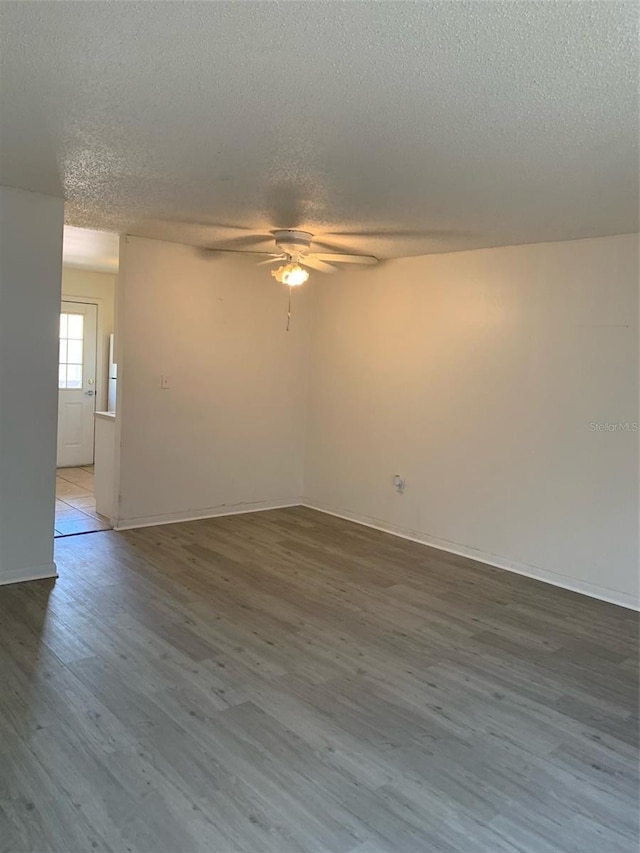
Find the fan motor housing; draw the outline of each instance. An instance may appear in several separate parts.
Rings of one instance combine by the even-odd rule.
[[[295,230],[275,230],[271,232],[278,248],[287,254],[294,257],[309,250],[313,234],[308,232]]]

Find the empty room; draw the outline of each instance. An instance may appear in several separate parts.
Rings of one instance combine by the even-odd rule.
[[[60,2],[0,2],[0,853],[636,853],[640,844],[638,759],[639,453],[639,3],[631,2],[240,0],[233,2]]]

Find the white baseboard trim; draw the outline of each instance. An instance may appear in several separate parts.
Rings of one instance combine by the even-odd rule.
[[[128,519],[112,520],[114,530],[119,531],[177,523],[221,517],[230,515],[241,514],[285,508],[301,505],[301,498],[295,498],[285,502],[249,502],[232,505],[227,505],[199,510],[190,510],[185,512],[143,517],[136,517]]]
[[[49,578],[58,578],[56,564],[52,562],[41,566],[3,571],[0,574],[0,585],[6,585],[16,583]]]
[[[486,553],[469,546],[460,545],[433,537],[412,529],[389,524],[379,519],[366,516],[344,510],[339,511],[330,506],[306,500],[301,504],[308,508],[406,539],[498,568],[515,573],[581,594],[636,611],[640,610],[640,601],[631,594],[614,590],[537,567],[512,561],[496,555]]]

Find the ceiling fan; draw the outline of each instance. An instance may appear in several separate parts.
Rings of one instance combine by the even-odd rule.
[[[311,252],[313,236],[310,232],[290,229],[280,229],[269,232],[274,239],[277,252],[267,252],[245,251],[241,249],[220,249],[212,248],[211,251],[248,255],[264,259],[259,261],[257,265],[266,265],[282,262],[281,266],[271,272],[276,280],[291,287],[303,284],[309,277],[309,272],[305,267],[324,273],[335,273],[340,269],[334,264],[349,264],[374,265],[379,262],[375,256],[337,253]]]

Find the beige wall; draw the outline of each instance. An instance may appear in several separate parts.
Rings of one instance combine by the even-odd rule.
[[[305,493],[307,503],[563,585],[628,604],[638,597],[638,432],[596,431],[592,424],[636,423],[638,419],[638,237],[618,237],[505,248],[396,260],[369,271],[327,277],[312,283],[314,335],[310,368]],[[406,493],[397,494],[391,481],[396,472],[406,479]]]
[[[190,247],[129,236],[121,240],[117,304],[119,384],[117,409],[120,439],[118,527],[145,524],[301,502],[302,489],[308,294],[296,292],[292,329],[286,333],[287,291],[250,259],[204,254]],[[161,375],[169,376],[170,389],[161,390]]]
[[[107,409],[107,395],[109,336],[114,330],[115,296],[115,275],[69,267],[63,267],[62,280],[62,299],[71,300],[75,297],[95,301],[98,305],[97,394],[96,409],[100,411]]]
[[[247,259],[207,256],[185,246],[135,238],[123,240],[118,292],[121,456],[118,518],[121,527],[233,512],[299,501],[567,587],[626,604],[638,601],[638,436],[632,425],[638,421],[638,237],[618,237],[477,251],[391,261],[371,270],[314,278],[295,295],[293,331],[285,333],[286,291]],[[391,478],[397,473],[407,480],[405,494],[396,494]],[[630,423],[629,431],[599,429],[596,425]],[[161,374],[169,376],[170,390],[160,389]]]
[[[53,557],[53,537],[57,409],[57,373],[64,200],[1,186],[0,191],[0,584],[56,575]]]

